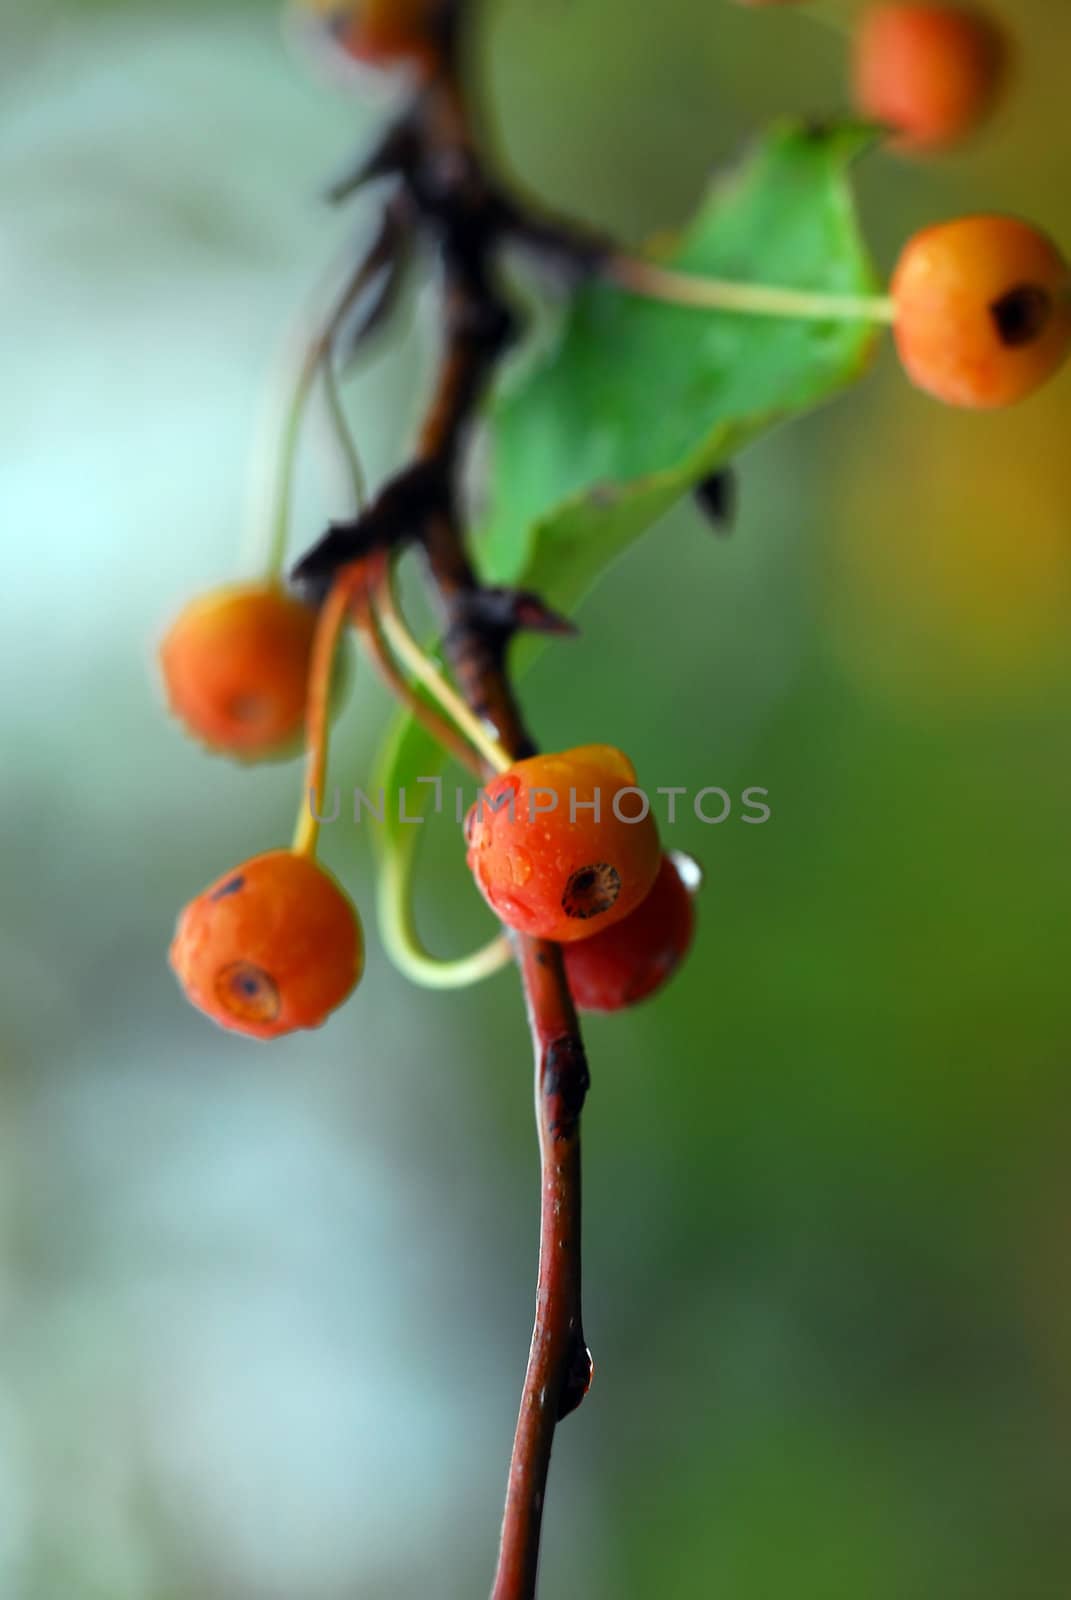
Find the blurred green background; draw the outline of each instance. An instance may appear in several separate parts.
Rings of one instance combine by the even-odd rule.
[[[296,307],[355,223],[320,206],[320,189],[396,103],[392,87],[326,72],[283,31],[275,4],[5,2],[0,6],[3,594],[0,935],[0,1591],[7,1600],[471,1600],[487,1591],[532,1309],[538,1190],[526,1031],[514,977],[446,998],[408,989],[373,948],[362,990],[323,1031],[263,1049],[219,1033],[183,1003],[164,960],[176,907],[229,864],[289,836],[298,769],[239,770],[201,755],[163,714],[152,670],[153,637],[187,597],[235,571],[278,350]],[[1016,412],[978,418],[944,411],[909,389],[890,354],[850,397],[746,453],[736,535],[718,542],[688,507],[661,524],[581,607],[582,638],[543,655],[525,687],[533,725],[547,743],[620,742],[650,783],[770,788],[771,823],[674,830],[707,866],[697,950],[666,995],[633,1015],[588,1024],[594,1083],[585,1122],[586,1322],[598,1373],[589,1401],[557,1437],[541,1590],[548,1600],[1046,1600],[1067,1594],[1071,1551],[1071,1178],[1068,1174],[1071,465],[1067,376]],[[481,69],[497,148],[529,189],[632,238],[684,217],[709,171],[772,114],[834,110],[844,103],[844,37],[812,15],[692,0],[489,0]],[[915,226],[965,210],[1022,211],[1070,246],[1067,0],[1004,0],[1020,48],[1015,95],[969,152],[920,167],[878,155],[860,173],[863,216],[883,269]],[[377,473],[401,459],[418,407],[431,327],[422,301],[349,390],[362,444]],[[428,845],[422,905],[429,941],[459,951],[487,927],[446,830]],[[366,778],[387,710],[362,672],[336,740],[340,781]],[[368,830],[329,831],[326,855],[372,916]],[[314,455],[303,482],[297,540],[308,541],[331,510]]]

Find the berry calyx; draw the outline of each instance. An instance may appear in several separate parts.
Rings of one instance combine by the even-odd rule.
[[[854,97],[858,111],[894,130],[896,144],[904,149],[922,151],[946,148],[972,132],[992,110],[1005,75],[1007,49],[1003,34],[989,18],[972,7],[943,4],[875,4],[863,15],[854,41]]]
[[[657,877],[662,852],[647,798],[636,788],[635,768],[619,750],[605,745],[590,745],[559,753],[522,759],[491,781],[469,813],[466,823],[467,859],[481,893],[504,924],[527,934],[563,943],[585,939],[623,919],[643,901]]]
[[[577,1006],[584,1011],[614,1012],[636,1004],[659,990],[678,967],[690,947],[694,933],[693,886],[672,854],[664,854],[655,884],[640,905],[621,921],[586,940],[566,946],[563,957],[570,988]]]
[[[170,710],[207,749],[247,760],[288,753],[303,725],[308,672],[317,613],[274,583],[250,583],[222,587],[194,600],[180,614],[160,643],[159,658]]]
[[[260,854],[216,880],[181,912],[170,952],[170,962],[189,1000],[222,1027],[261,1039],[274,1038],[296,1030],[319,1027],[357,985],[363,968],[363,936],[356,910],[336,881],[310,858],[284,849]]]
[[[904,249],[891,284],[896,344],[905,369],[914,384],[946,403],[978,410],[1013,404],[1041,386],[1061,367],[1071,348],[1071,269],[1053,242],[1039,230],[1013,218],[977,215],[938,225],[916,235]]]

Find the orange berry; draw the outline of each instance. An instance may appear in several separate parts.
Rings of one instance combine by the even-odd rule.
[[[907,243],[890,286],[895,309],[894,332],[901,360],[913,383],[948,404],[977,409],[1010,405],[1037,389],[1061,367],[1071,346],[1071,271],[1057,248],[1042,232],[1016,219],[994,216],[967,217],[924,230]]]
[[[159,655],[169,706],[191,734],[213,751],[250,759],[287,752],[295,744],[303,726],[308,671],[316,622],[316,612],[273,583],[250,583],[219,588],[191,602],[173,623],[160,645]]]
[[[655,884],[641,904],[621,921],[585,940],[564,947],[564,962],[571,990],[577,1006],[586,1011],[613,1012],[633,1005],[658,991],[680,964],[691,944],[694,932],[692,892],[671,854],[665,854]]]
[[[263,1039],[321,1025],[357,985],[363,968],[363,937],[356,909],[334,879],[312,859],[287,849],[258,855],[220,878],[189,904],[180,915],[170,953],[171,964],[189,1000],[222,1027]]]
[[[369,64],[386,66],[403,62],[426,66],[433,64],[437,56],[436,23],[442,8],[441,0],[311,0],[314,8],[323,14],[328,26],[341,48],[353,58]]]
[[[992,110],[1005,76],[1007,49],[1003,35],[990,19],[971,7],[937,4],[875,4],[864,14],[856,34],[854,57],[854,96],[861,114],[892,127],[902,148],[922,151],[946,147],[972,132]]]
[[[521,760],[493,780],[470,811],[466,824],[468,863],[485,898],[504,924],[525,933],[564,943],[587,938],[627,916],[646,896],[657,876],[661,854],[657,830],[646,799],[636,788],[636,773],[626,757],[611,746],[595,745]]]

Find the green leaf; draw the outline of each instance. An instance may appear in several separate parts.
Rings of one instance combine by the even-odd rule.
[[[512,382],[492,410],[492,511],[480,558],[489,581],[525,584],[559,607],[572,605],[603,568],[683,495],[768,427],[823,402],[863,373],[876,340],[872,326],[857,322],[819,322],[690,309],[643,299],[602,284],[578,293],[551,348]],[[840,294],[867,295],[877,290],[874,275],[859,233],[846,169],[873,140],[873,130],[854,124],[821,131],[784,123],[766,135],[734,176],[712,185],[695,219],[659,262],[698,275]]]
[[[493,458],[489,525],[480,544],[481,569],[487,581],[532,587],[557,608],[569,610],[605,567],[679,499],[765,429],[821,403],[863,373],[874,345],[874,330],[864,323],[804,321],[688,309],[645,300],[602,284],[578,292],[551,343],[503,385],[489,416]],[[694,274],[840,294],[868,295],[877,287],[857,224],[847,168],[873,140],[872,130],[854,124],[823,130],[779,124],[761,141],[733,178],[713,184],[692,224],[659,260]],[[377,779],[391,795],[444,765],[433,741],[405,714],[388,735]],[[417,830],[391,824],[392,800],[381,842],[385,851],[411,851]]]

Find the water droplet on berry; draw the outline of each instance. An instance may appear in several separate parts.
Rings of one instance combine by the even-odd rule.
[[[683,851],[674,850],[667,853],[684,887],[692,894],[698,893],[704,885],[704,872],[702,866],[694,857]]]

